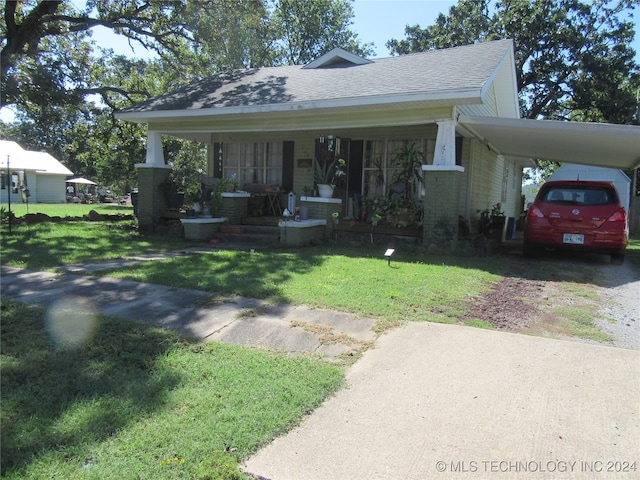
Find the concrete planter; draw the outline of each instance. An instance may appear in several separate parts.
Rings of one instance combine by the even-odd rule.
[[[333,213],[340,213],[342,210],[342,200],[337,198],[327,198],[302,196],[300,199],[300,206],[308,208],[308,219],[319,219],[325,221],[325,231],[322,238],[329,239],[333,228]]]
[[[305,246],[311,244],[312,241],[323,237],[325,228],[327,223],[325,220],[306,220],[302,221],[282,221],[278,224],[280,232],[280,243],[282,246],[293,247]]]
[[[190,218],[180,219],[183,226],[185,239],[192,240],[206,240],[219,231],[221,225],[229,220],[224,217],[217,217],[215,218]]]

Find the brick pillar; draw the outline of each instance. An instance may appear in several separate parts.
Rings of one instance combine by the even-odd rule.
[[[242,219],[248,215],[248,207],[250,195],[249,193],[237,193],[233,192],[229,193],[221,193],[222,197],[222,204],[219,210],[219,216],[228,218],[229,223],[233,225],[239,225],[242,223]]]
[[[438,247],[447,247],[457,240],[458,234],[458,217],[460,210],[461,189],[464,185],[464,168],[459,166],[446,166],[426,165],[422,167],[424,172],[425,196],[423,234],[423,241],[425,245],[434,245]]]
[[[137,164],[136,167],[138,171],[138,223],[141,231],[151,231],[154,225],[160,217],[160,213],[167,209],[166,199],[164,193],[163,184],[167,181],[171,168],[168,166],[151,166],[148,164]]]

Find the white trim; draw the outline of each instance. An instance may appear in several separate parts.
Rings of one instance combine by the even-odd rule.
[[[279,227],[296,228],[305,228],[321,226],[326,226],[327,221],[322,219],[311,219],[307,220],[303,220],[297,221],[293,220],[285,221],[280,221],[278,224]]]
[[[223,223],[229,220],[227,217],[202,217],[198,218],[184,218],[180,220],[182,224],[208,224]]]
[[[254,106],[218,107],[202,109],[171,110],[144,112],[115,112],[115,118],[124,120],[144,122],[150,120],[204,117],[291,112],[297,114],[303,111],[310,111],[328,108],[369,107],[420,102],[431,103],[435,106],[449,106],[482,103],[482,91],[477,88],[454,90],[444,90],[426,93],[422,92],[362,97],[340,98],[323,100],[260,105]]]
[[[221,193],[221,197],[228,198],[248,198],[252,195],[248,192],[236,191],[238,192],[225,192]]]
[[[454,171],[463,172],[465,171],[464,167],[457,165],[422,165],[422,170],[431,172],[444,171]]]
[[[363,65],[373,63],[372,61],[354,54],[343,49],[336,47],[308,64],[302,67],[304,69],[314,69],[333,64],[337,60],[342,60],[355,65]]]
[[[151,168],[165,169],[169,169],[173,168],[169,165],[157,165],[145,163],[138,163],[133,165],[136,169],[145,168]]]
[[[452,119],[444,119],[436,122],[438,126],[434,155],[433,164],[438,166],[451,165],[455,165],[456,152],[455,151],[455,133],[457,121]]]
[[[149,130],[147,136],[146,163],[154,166],[165,165],[163,149],[162,144],[162,134],[153,130]]]
[[[305,201],[313,203],[332,203],[337,204],[342,202],[342,200],[337,198],[329,198],[317,197],[301,196],[299,201]]]

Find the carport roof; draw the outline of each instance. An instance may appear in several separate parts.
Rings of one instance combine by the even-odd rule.
[[[574,163],[630,170],[640,166],[640,126],[541,120],[464,116],[460,115],[457,122],[468,132],[482,141],[499,153],[508,156],[550,160],[565,163]]]

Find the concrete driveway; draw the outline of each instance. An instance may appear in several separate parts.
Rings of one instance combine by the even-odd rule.
[[[441,324],[413,323],[379,338],[377,349],[370,350],[348,372],[348,386],[305,419],[299,427],[275,441],[246,462],[245,470],[263,478],[276,480],[327,479],[515,479],[581,479],[640,478],[640,352],[631,350]]]

